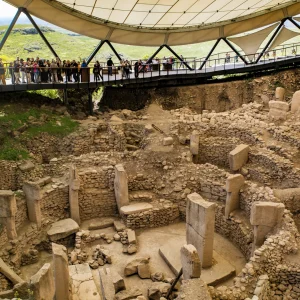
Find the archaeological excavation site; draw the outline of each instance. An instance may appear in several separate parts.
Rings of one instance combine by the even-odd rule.
[[[79,91],[69,96],[69,106],[43,96],[2,94],[4,102],[1,109],[22,104],[25,110],[30,105],[43,112],[42,116],[34,114],[20,120],[13,130],[1,123],[6,132],[22,142],[29,156],[14,160],[0,159],[0,299],[45,300],[241,300],[300,300],[300,87],[298,70],[285,70],[275,74],[247,79],[188,86],[155,88],[106,87],[92,115],[88,115],[84,102],[86,95]],[[25,138],[28,129],[44,125],[50,114],[70,118],[78,125],[72,132],[59,137],[45,132]]]

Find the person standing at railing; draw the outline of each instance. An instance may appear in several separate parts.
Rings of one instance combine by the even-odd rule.
[[[20,62],[21,79],[22,84],[23,83],[26,83],[26,62],[21,59]]]
[[[93,68],[94,80],[95,81],[97,82],[100,81],[100,77],[102,77],[103,80],[103,78],[100,74],[100,65],[99,61],[96,61]]]
[[[180,55],[181,61],[179,66],[179,70],[182,66],[184,68],[185,67],[184,64],[184,59],[183,55]]]
[[[53,83],[58,82],[57,70],[58,70],[57,68],[57,64],[55,60],[53,58],[52,61],[50,65],[50,69],[52,74],[52,81]]]
[[[71,64],[71,71],[73,76],[74,82],[78,82],[78,65],[76,61],[74,59]]]
[[[27,60],[25,68],[27,83],[28,84],[29,84],[33,81],[31,81],[31,77],[32,65],[30,60]]]
[[[108,76],[112,76],[113,75],[112,72],[112,68],[114,65],[113,61],[112,61],[111,57],[110,57],[107,62],[108,72]]]
[[[130,75],[130,72],[131,66],[128,60],[126,60],[124,64],[124,70],[126,78],[129,79]]]
[[[20,62],[19,60],[15,60],[14,62],[13,69],[14,75],[15,81],[14,79],[14,84],[19,84],[20,82]]]
[[[139,76],[139,63],[137,60],[134,65],[134,70],[135,78],[138,78]]]
[[[5,75],[5,71],[6,71],[3,63],[1,57],[0,59],[0,83],[1,81],[3,85],[6,85]]]
[[[39,64],[37,61],[34,61],[32,67],[34,75],[34,81],[35,83],[39,83],[39,67],[40,69]]]
[[[9,72],[11,79],[11,83],[14,84],[15,82],[14,72],[13,71],[14,67],[12,61],[9,65]]]

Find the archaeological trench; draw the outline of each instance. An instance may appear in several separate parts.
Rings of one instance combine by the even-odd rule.
[[[143,300],[148,299],[159,300],[242,299],[253,300],[300,299],[300,236],[298,231],[300,223],[300,98],[299,73],[295,70],[249,80],[236,81],[195,86],[134,91],[123,88],[107,88],[99,105],[107,105],[105,109],[81,120],[79,130],[62,139],[42,137],[28,146],[31,152],[30,159],[25,161],[0,161],[0,299],[71,300]],[[60,106],[59,111],[64,112],[67,108]]]

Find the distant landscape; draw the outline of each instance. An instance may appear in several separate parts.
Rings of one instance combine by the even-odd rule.
[[[18,56],[21,58],[33,57],[37,57],[49,59],[53,58],[53,55],[47,47],[39,35],[37,35],[31,24],[24,24],[20,25],[16,24],[0,54],[5,61],[11,61]],[[42,29],[46,37],[61,59],[73,59],[82,61],[83,59],[87,58],[97,45],[99,41],[95,39],[75,34],[68,31],[61,30],[54,27],[44,27]],[[146,58],[156,51],[157,47],[147,47],[133,46],[117,44],[113,44],[118,53],[123,57],[127,59],[135,59]],[[196,57],[198,58],[205,57],[212,47],[215,41],[205,42],[205,43],[172,47],[178,54],[187,57]],[[100,61],[106,61],[108,57],[112,56],[114,61],[118,60],[113,54],[112,50],[105,44],[95,58]],[[222,41],[215,50],[215,53],[226,52],[231,49]],[[3,24],[0,28],[0,40],[1,40],[8,26]],[[168,56],[173,55],[165,49],[160,52],[159,57]],[[300,43],[300,37],[298,36],[288,41],[287,43]]]

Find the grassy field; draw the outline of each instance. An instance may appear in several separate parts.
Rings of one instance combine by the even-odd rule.
[[[57,115],[47,110],[23,105],[20,103],[0,103],[0,160],[17,160],[29,158],[29,154],[27,150],[24,146],[24,140],[33,138],[42,133],[48,133],[49,135],[62,137],[69,134],[77,129],[79,125],[76,121],[72,120],[71,117]]]

